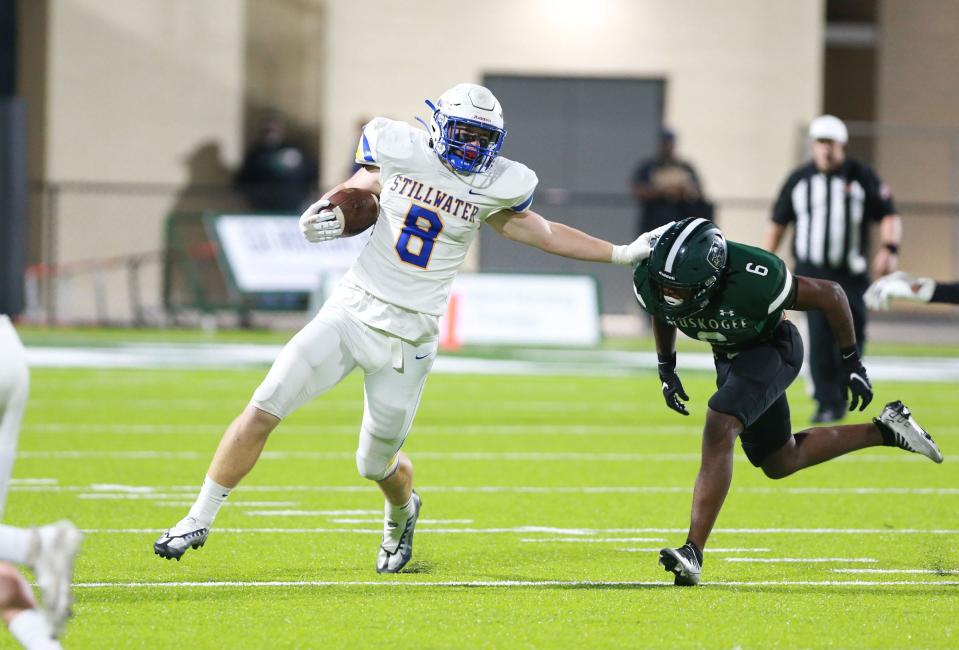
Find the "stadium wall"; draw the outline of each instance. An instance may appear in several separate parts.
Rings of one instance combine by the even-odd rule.
[[[737,0],[733,2],[633,0],[605,0],[589,3],[566,0],[487,0],[482,16],[464,17],[462,6],[442,0],[418,1],[415,10],[398,11],[390,0],[360,2],[329,2],[325,60],[326,71],[324,160],[326,184],[335,182],[355,146],[355,122],[360,115],[384,114],[404,121],[428,114],[422,101],[461,81],[480,81],[486,73],[545,75],[654,77],[666,79],[666,117],[680,134],[679,151],[696,162],[711,196],[754,205],[723,210],[722,219],[733,237],[758,242],[757,222],[768,217],[768,206],[797,156],[797,129],[815,115],[821,105],[824,3],[756,0]],[[509,124],[509,106],[503,108]],[[650,153],[637,151],[637,159]]]
[[[890,185],[899,203],[920,202],[954,205],[959,199],[959,89],[959,5],[943,0],[916,0],[906,3],[887,0],[880,3],[879,87],[877,148],[877,166],[882,176]],[[941,278],[959,278],[959,221],[953,208],[932,209],[918,215],[907,208],[902,210],[905,219],[902,266],[915,272]]]
[[[270,104],[291,115],[302,131],[319,133],[324,185],[341,180],[351,160],[359,117],[382,114],[408,120],[426,114],[423,100],[462,80],[480,81],[486,73],[655,77],[667,79],[666,115],[680,132],[680,151],[696,163],[732,237],[755,242],[777,187],[799,155],[797,132],[821,105],[823,1],[751,0],[717,3],[705,0],[655,1],[487,0],[480,17],[444,0],[424,0],[402,7],[386,0],[358,3],[327,0],[277,0],[273,2],[166,0],[49,0],[43,4],[42,33],[25,40],[35,62],[45,57],[45,73],[30,115],[42,117],[43,133],[30,144],[42,166],[32,166],[34,184],[58,190],[33,201],[33,236],[45,242],[31,250],[32,261],[54,264],[160,250],[165,216],[176,209],[231,208],[239,203],[227,188],[231,171],[238,166],[253,110]],[[140,283],[148,304],[159,305],[160,273],[148,271]],[[85,287],[73,284],[72,309],[92,303]],[[125,294],[123,273],[106,280],[112,295]],[[220,194],[189,194],[189,188],[220,187]]]

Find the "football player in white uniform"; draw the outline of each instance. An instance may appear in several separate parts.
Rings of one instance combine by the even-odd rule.
[[[409,430],[437,349],[438,321],[446,308],[452,281],[481,225],[485,222],[507,238],[563,257],[633,266],[649,254],[648,234],[627,245],[618,246],[545,218],[530,209],[538,177],[524,165],[498,155],[506,134],[501,106],[489,89],[473,84],[460,84],[444,92],[433,109],[428,132],[401,122],[376,117],[363,128],[355,158],[363,167],[305,211],[299,222],[304,235],[312,243],[338,238],[344,230],[326,198],[342,188],[361,188],[379,195],[380,211],[369,243],[318,315],[285,346],[249,404],[223,435],[198,498],[187,516],[155,541],[154,551],[163,557],[179,559],[187,549],[203,546],[219,507],[256,461],[272,429],[296,408],[324,393],[357,367],[365,372],[365,401],[355,462],[361,476],[378,483],[386,499],[384,531],[376,562],[377,572],[397,572],[411,559],[413,532],[422,501],[412,489],[413,465],[400,450]]]
[[[61,647],[56,638],[61,634],[72,605],[71,585],[75,558],[78,553],[82,535],[70,522],[63,521],[37,528],[22,528],[0,524],[0,615],[16,639],[28,650],[53,650]],[[29,387],[29,378],[24,349],[8,317],[0,313],[0,444],[0,515],[3,509],[17,445],[21,420],[25,409]],[[42,597],[42,609],[39,609],[29,585],[12,564],[27,566],[34,572]]]

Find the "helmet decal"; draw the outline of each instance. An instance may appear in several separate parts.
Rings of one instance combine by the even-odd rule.
[[[726,265],[727,250],[724,239],[718,238],[712,242],[712,243],[706,257],[707,262],[714,268],[718,270],[723,270]]]

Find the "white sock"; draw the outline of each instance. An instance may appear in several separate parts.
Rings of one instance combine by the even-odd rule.
[[[31,551],[38,543],[39,539],[35,530],[4,525],[0,525],[0,560],[20,565],[28,565],[31,560]]]
[[[202,486],[199,494],[188,515],[197,520],[202,526],[207,527],[211,526],[220,508],[230,493],[232,488],[227,488],[220,485],[207,476]]]
[[[387,513],[391,521],[395,522],[401,532],[408,519],[414,514],[415,510],[414,501],[412,495],[407,503],[401,506],[394,506],[387,501]]]
[[[11,633],[26,650],[62,650],[61,644],[52,637],[52,630],[45,616],[35,609],[30,609],[17,614],[10,622],[8,626]]]

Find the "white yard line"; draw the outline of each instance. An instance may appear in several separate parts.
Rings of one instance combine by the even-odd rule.
[[[453,452],[421,451],[410,454],[416,459],[459,461],[509,461],[532,462],[557,461],[599,462],[700,462],[702,456],[698,453],[629,453],[607,452]],[[17,451],[17,457],[22,459],[88,460],[93,459],[116,460],[206,460],[210,458],[210,452],[144,450],[122,451],[57,450],[53,451]],[[264,451],[259,459],[282,460],[338,461],[354,459],[354,452],[275,451]],[[917,454],[896,453],[890,455],[868,454],[848,456],[834,460],[845,463],[903,463],[928,462],[925,458]],[[742,463],[748,462],[745,457],[737,455],[734,461]]]
[[[740,553],[770,552],[772,549],[764,548],[708,548],[709,554]],[[647,547],[649,548],[629,548],[615,549],[622,552],[657,552],[661,550],[661,548]]]
[[[297,501],[251,501],[247,502],[239,501],[232,502],[228,501],[223,504],[224,507],[237,508],[252,508],[275,507],[294,507],[301,504]],[[194,504],[194,500],[182,500],[176,501],[172,500],[162,501],[155,501],[151,505],[163,507],[184,507],[189,508]],[[176,495],[181,500],[182,496]]]
[[[840,569],[831,569],[831,572],[837,573],[860,574],[924,574],[946,576],[959,575],[959,569],[940,570],[936,569],[895,569],[844,568]]]
[[[418,491],[437,493],[478,493],[568,494],[690,494],[692,487],[665,486],[419,486]],[[13,483],[9,490],[20,492],[76,492],[83,499],[162,499],[181,498],[183,494],[170,494],[174,492],[186,492],[192,496],[198,492],[200,485],[160,486],[131,486],[117,485],[71,486],[49,483],[45,481],[37,483]],[[959,495],[959,488],[882,487],[742,487],[733,489],[735,493],[752,494],[801,495],[819,494],[826,495],[854,494],[859,495],[909,495],[948,496]],[[315,485],[242,485],[237,492],[317,492],[324,493],[347,492],[367,492],[371,490],[370,486],[351,485],[319,486]]]
[[[282,510],[258,510],[248,511],[243,514],[249,516],[272,517],[329,517],[332,511],[312,510],[284,509]],[[378,512],[379,517],[352,518],[332,517],[329,522],[339,524],[350,524],[383,523],[383,512]],[[472,524],[475,520],[469,519],[420,519],[417,523],[424,524]]]
[[[752,563],[797,563],[801,564],[814,563],[876,563],[880,560],[873,558],[763,558],[741,557],[733,557],[729,558],[721,558],[727,562]]]
[[[457,524],[468,525],[475,522],[471,519],[418,519],[417,524]],[[383,523],[383,517],[382,515],[377,519],[369,519],[335,518],[329,519],[330,523],[341,524],[346,524]]]
[[[604,534],[676,534],[689,532],[687,528],[565,528],[542,526],[519,526],[500,528],[460,528],[436,529],[424,528],[422,532],[436,534],[519,534],[540,533],[569,536],[574,535],[590,536]],[[933,535],[959,535],[959,529],[854,529],[832,528],[721,528],[713,530],[714,534],[744,535],[795,534],[810,534],[891,535],[910,534]],[[249,534],[255,533],[332,534],[381,532],[378,529],[256,527],[232,527],[224,528],[214,527],[213,533]],[[134,528],[86,529],[82,532],[92,534],[147,534],[162,532],[161,527],[155,528]]]
[[[651,587],[674,588],[670,582],[610,581],[574,580],[563,581],[557,580],[447,581],[392,581],[220,581],[198,582],[96,582],[74,583],[74,588],[158,588],[162,589],[177,588],[284,587],[487,587]],[[700,587],[746,587],[791,586],[879,587],[884,586],[959,586],[959,581],[866,581],[862,580],[822,581],[713,581],[700,583]]]
[[[616,435],[666,435],[699,436],[702,430],[700,426],[660,425],[653,428],[636,425],[558,425],[546,424],[512,425],[424,425],[414,424],[413,432],[417,435],[447,435],[456,436],[473,435],[486,436],[493,435],[520,436],[566,435],[585,436]],[[30,433],[58,434],[63,433],[114,433],[126,435],[183,434],[187,435],[208,434],[220,437],[225,424],[205,425],[183,424],[149,424],[137,423],[121,424],[116,422],[92,424],[49,423],[26,425],[24,431]],[[353,425],[330,425],[318,422],[314,425],[300,425],[283,423],[277,431],[286,434],[305,434],[317,436],[333,434],[356,436],[360,427]]]
[[[595,538],[580,538],[524,538],[519,541],[523,543],[612,543],[635,542],[666,542],[665,538],[633,537]]]

